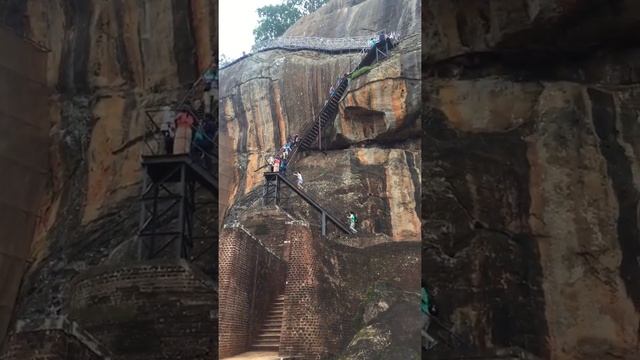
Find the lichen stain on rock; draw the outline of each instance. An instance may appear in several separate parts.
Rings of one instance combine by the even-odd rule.
[[[435,87],[437,88],[434,100],[445,114],[454,128],[466,131],[486,132],[491,131],[507,131],[523,124],[529,119],[531,111],[536,105],[541,88],[539,84],[526,84],[512,83],[497,79],[484,80],[456,81],[451,81]]]
[[[87,188],[87,196],[83,218],[83,223],[86,223],[96,218],[99,213],[100,208],[108,197],[107,193],[115,176],[115,169],[117,157],[113,157],[112,153],[118,144],[117,141],[122,137],[121,118],[124,112],[125,100],[119,97],[113,97],[100,100],[96,105],[94,109],[94,115],[97,120],[91,135],[92,140],[88,151],[89,159],[89,172]]]

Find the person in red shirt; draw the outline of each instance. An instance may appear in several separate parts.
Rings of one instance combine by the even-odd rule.
[[[173,154],[188,154],[190,150],[191,145],[192,133],[192,127],[194,124],[195,120],[192,115],[184,108],[178,115],[176,119],[176,130],[174,144]]]

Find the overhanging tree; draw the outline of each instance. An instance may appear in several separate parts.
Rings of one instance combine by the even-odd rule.
[[[282,4],[276,5],[268,5],[257,9],[259,19],[257,28],[253,30],[255,43],[258,43],[266,40],[270,40],[282,35],[287,29],[303,16],[315,11],[329,0],[285,0]]]

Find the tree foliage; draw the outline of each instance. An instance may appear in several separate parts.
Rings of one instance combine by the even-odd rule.
[[[233,61],[227,56],[225,54],[221,54],[219,58],[219,67],[222,67],[227,65]]]
[[[269,5],[258,8],[257,11],[259,19],[257,28],[253,30],[254,35],[254,39],[256,43],[267,40],[270,40],[282,35],[287,29],[303,16],[315,11],[329,0],[285,0],[282,4],[276,5]]]

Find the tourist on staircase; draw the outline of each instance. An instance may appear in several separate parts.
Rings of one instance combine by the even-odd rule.
[[[218,79],[217,72],[217,64],[214,60],[203,76],[204,84],[203,100],[204,106],[204,112],[208,114],[213,113],[213,106],[211,105],[215,103],[215,92],[217,87],[216,83]]]
[[[173,148],[175,133],[175,115],[169,106],[164,106],[162,113],[162,122],[160,128],[162,134],[164,139],[164,148],[165,154],[169,155],[173,153]]]
[[[295,172],[294,175],[296,178],[296,185],[301,189],[303,189],[303,178],[300,172]]]
[[[187,106],[182,107],[176,119],[176,131],[173,150],[173,154],[185,154],[189,153],[191,145],[192,135],[192,127],[195,123],[195,119],[189,111]]]
[[[274,172],[274,163],[275,159],[273,155],[270,155],[267,160],[267,162],[269,166],[270,172]]]
[[[196,123],[193,125],[197,126],[199,122],[203,119],[204,119],[205,111],[204,103],[200,99],[196,99],[193,104],[193,108],[192,109],[194,117],[195,115],[194,119]]]
[[[280,166],[281,160],[279,156],[276,156],[274,160],[273,171],[274,172],[280,172]]]
[[[195,129],[195,134],[193,140],[191,152],[192,157],[195,161],[196,164],[204,165],[205,152],[204,148],[206,145],[206,138],[203,124],[201,124]]]
[[[423,346],[426,350],[430,350],[432,348],[437,345],[438,342],[432,336],[428,334],[431,316],[435,316],[437,309],[436,311],[435,305],[430,304],[429,299],[429,295],[423,282],[422,290],[421,305],[422,320],[423,324],[421,331],[422,336],[423,340]]]
[[[288,163],[287,159],[283,158],[282,158],[280,163],[280,167],[279,171],[281,175],[286,176],[287,164]]]
[[[204,131],[205,139],[203,147],[204,153],[204,165],[205,169],[210,170],[212,169],[212,163],[214,148],[214,140],[216,132],[216,125],[212,114],[209,113],[204,115],[204,123],[203,127]]]
[[[351,210],[348,216],[348,221],[350,230],[355,233],[357,232],[356,227],[357,222],[357,218],[356,214],[352,211]]]

